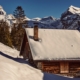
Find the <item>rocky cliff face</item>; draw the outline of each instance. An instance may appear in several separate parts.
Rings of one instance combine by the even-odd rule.
[[[71,5],[64,13],[62,13],[61,17],[61,21],[63,25],[63,28],[66,29],[79,29],[80,25],[80,8],[76,7]]]

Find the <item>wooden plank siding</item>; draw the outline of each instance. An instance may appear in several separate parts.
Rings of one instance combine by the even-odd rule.
[[[37,68],[45,72],[57,74],[72,74],[77,72],[80,71],[80,62],[67,62],[64,61],[60,62],[37,62],[36,67],[37,65]]]
[[[42,71],[50,73],[56,73],[56,74],[60,73],[60,69],[59,62],[42,62]]]
[[[69,67],[70,74],[71,73],[75,73],[79,71],[80,71],[80,62],[70,62]]]

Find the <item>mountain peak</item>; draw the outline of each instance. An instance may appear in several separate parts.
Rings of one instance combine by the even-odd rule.
[[[70,5],[69,9],[70,8],[74,7],[76,6]]]
[[[39,21],[42,19],[38,17],[35,18],[34,18],[31,20]]]
[[[1,5],[0,6],[0,13],[1,17],[2,15],[6,15],[6,13]]]
[[[43,18],[42,17],[41,21],[55,21],[57,19],[52,17],[54,16],[48,16]]]
[[[76,7],[72,5],[68,8],[68,11],[74,14],[80,14],[80,8]]]
[[[72,5],[61,15],[61,21],[65,29],[79,29],[79,28],[80,24],[79,26],[80,18],[80,8],[76,7]]]

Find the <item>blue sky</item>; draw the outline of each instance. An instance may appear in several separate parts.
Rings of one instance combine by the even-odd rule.
[[[24,10],[27,17],[31,18],[40,17],[40,18],[48,16],[52,16],[56,18],[59,18],[64,11],[71,5],[75,6],[80,7],[80,0],[0,0],[0,4],[4,9],[7,13],[8,14],[13,14],[13,12],[16,8],[18,6],[22,6],[23,10]]]

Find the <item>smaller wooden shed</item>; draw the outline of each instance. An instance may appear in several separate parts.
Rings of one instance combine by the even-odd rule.
[[[20,52],[20,56],[23,56],[24,59],[28,59],[31,64],[35,67],[42,70],[43,71],[44,71],[57,74],[62,74],[77,73],[75,72],[80,71],[80,32],[76,30],[72,30],[52,29],[38,29],[38,26],[34,26],[34,28],[27,28],[26,27],[25,32],[21,48]]]

